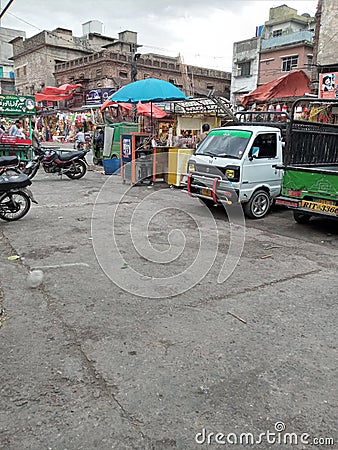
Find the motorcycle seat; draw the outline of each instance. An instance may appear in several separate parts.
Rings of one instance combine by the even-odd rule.
[[[86,153],[86,151],[72,151],[70,152],[65,153],[61,153],[59,154],[59,158],[61,161],[65,161],[70,160],[75,157],[77,157],[84,156]]]
[[[19,160],[18,156],[3,156],[1,157],[0,158],[0,167],[5,167],[9,166],[18,165],[19,164]]]
[[[17,174],[19,175],[14,175],[8,176],[6,175],[0,176],[0,192],[3,192],[8,191],[12,189],[21,188],[28,186],[32,184],[31,180],[24,174]]]

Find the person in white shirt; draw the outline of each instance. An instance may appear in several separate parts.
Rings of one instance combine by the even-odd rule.
[[[13,136],[18,138],[25,139],[25,136],[22,130],[22,125],[20,121],[18,119],[11,127],[9,133],[10,136]]]

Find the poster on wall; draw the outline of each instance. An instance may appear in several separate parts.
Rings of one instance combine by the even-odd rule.
[[[324,73],[320,74],[319,83],[319,96],[320,98],[329,99],[337,99],[338,97],[338,72],[332,72],[328,73]]]

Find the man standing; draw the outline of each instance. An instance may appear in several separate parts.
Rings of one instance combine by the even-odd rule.
[[[22,126],[21,122],[18,119],[11,127],[9,133],[10,137],[11,136],[17,137],[23,139],[25,138],[25,136],[21,128]]]
[[[207,123],[202,125],[202,133],[197,137],[196,142],[196,147],[201,144],[201,143],[206,137],[207,136],[210,129],[209,123],[208,125]]]

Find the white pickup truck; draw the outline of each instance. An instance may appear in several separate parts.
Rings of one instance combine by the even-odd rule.
[[[282,171],[275,167],[282,164],[282,152],[283,146],[281,128],[274,126],[249,125],[241,123],[225,127],[213,129],[200,145],[188,162],[188,171],[187,192],[192,196],[199,198],[208,205],[220,203],[232,204],[239,201],[243,204],[244,211],[247,216],[254,219],[262,218],[266,215],[273,201],[281,193]]]

